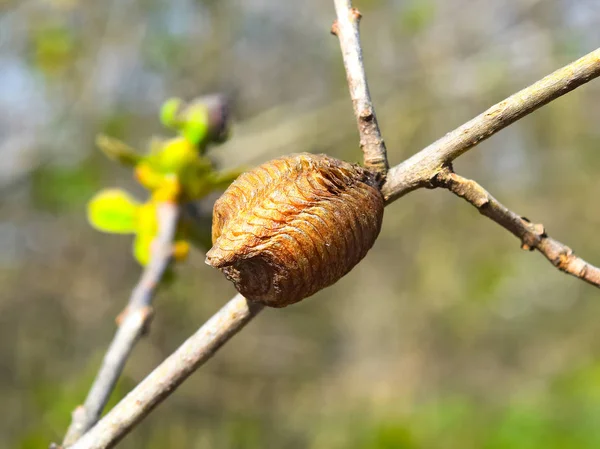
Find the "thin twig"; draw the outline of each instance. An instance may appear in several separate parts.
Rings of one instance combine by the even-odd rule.
[[[116,406],[109,412],[87,433],[73,445],[71,449],[96,449],[113,447],[122,438],[157,405],[167,397],[188,377],[257,314],[262,310],[263,306],[248,301],[239,294],[232,299],[135,388]]]
[[[522,248],[528,250],[536,249],[541,253],[558,269],[600,288],[600,269],[592,265],[575,255],[569,247],[549,237],[546,233],[543,225],[532,223],[527,219],[516,214],[508,209],[493,197],[480,185],[474,181],[460,176],[447,169],[439,173],[433,181],[435,186],[447,189],[476,207],[480,213],[499,224],[521,240]]]
[[[334,0],[337,18],[332,27],[332,33],[339,38],[349,88],[360,137],[360,144],[364,157],[364,163],[366,167],[381,174],[383,179],[389,168],[385,144],[381,134],[367,84],[360,41],[359,24],[362,15],[356,8],[352,8],[352,0]]]
[[[68,447],[72,445],[97,422],[111,394],[129,356],[135,344],[147,327],[152,314],[151,304],[157,288],[170,262],[172,254],[172,247],[178,220],[179,208],[175,203],[165,202],[157,205],[158,235],[153,244],[151,259],[132,293],[125,311],[125,315],[106,353],[99,371],[83,405],[77,407],[73,413],[72,422],[63,441],[63,447]]]
[[[600,48],[547,76],[539,81],[502,101],[443,137],[402,163],[389,170],[386,182],[382,189],[387,202],[391,202],[411,191],[421,187],[427,187],[443,167],[482,141],[551,101],[600,76]]]

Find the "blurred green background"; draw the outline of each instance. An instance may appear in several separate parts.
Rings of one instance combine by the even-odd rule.
[[[144,148],[150,136],[163,133],[157,117],[161,102],[174,95],[186,98],[217,91],[233,95],[235,122],[231,140],[211,152],[221,166],[254,165],[278,155],[300,151],[324,152],[348,160],[360,160],[358,141],[337,40],[328,34],[334,15],[331,1],[223,0],[0,0],[0,417],[0,447],[37,448],[62,439],[74,407],[83,400],[140,269],[131,257],[131,238],[95,233],[85,221],[85,202],[102,186],[119,186],[141,193],[128,172],[104,159],[92,142],[100,131]],[[558,272],[542,256],[519,250],[518,240],[445,191],[417,191],[387,208],[383,231],[370,255],[342,281],[297,305],[261,314],[121,443],[122,448],[428,448],[461,449],[600,448],[600,301],[597,289]],[[362,26],[366,68],[391,163],[395,164],[499,100],[598,46],[600,39],[600,6],[596,0],[355,0],[364,15]],[[463,156],[455,165],[458,172],[479,181],[509,207],[546,227],[550,235],[572,246],[581,257],[600,264],[600,82],[592,82],[519,122]],[[196,251],[179,270],[179,281],[158,296],[152,332],[138,344],[112,401],[126,393],[235,293],[231,284]]]

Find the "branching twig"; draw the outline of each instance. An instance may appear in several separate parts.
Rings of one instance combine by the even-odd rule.
[[[541,253],[558,269],[600,288],[600,269],[577,257],[569,247],[549,237],[546,233],[543,225],[535,224],[511,211],[495,199],[480,185],[474,181],[460,176],[447,169],[439,173],[433,181],[435,186],[447,189],[476,207],[480,213],[491,219],[506,229],[521,240],[523,249],[531,250],[536,249]]]
[[[600,76],[600,48],[547,76],[539,81],[502,101],[440,139],[402,163],[392,168],[388,173],[387,181],[382,190],[388,203],[419,187],[427,187],[443,167],[482,141],[544,105],[586,83],[596,77]]]
[[[156,406],[170,394],[190,375],[205,362],[226,342],[257,314],[263,309],[260,304],[248,302],[245,298],[238,294],[231,300],[133,390],[86,434],[73,445],[72,449],[111,448]]]
[[[164,203],[157,205],[158,235],[153,244],[151,259],[144,271],[129,300],[124,317],[106,353],[99,371],[83,405],[77,407],[73,413],[73,418],[63,442],[63,447],[69,447],[74,443],[97,422],[111,394],[129,356],[135,344],[143,333],[148,324],[152,314],[151,304],[157,287],[170,262],[172,254],[172,247],[179,214],[179,207],[174,203]]]
[[[360,146],[364,155],[364,165],[369,168],[385,176],[389,167],[387,157],[386,148],[380,132],[374,108],[370,96],[363,62],[359,31],[360,12],[352,6],[351,0],[334,0],[337,18],[332,27],[332,33],[339,38],[349,88],[360,137]]]

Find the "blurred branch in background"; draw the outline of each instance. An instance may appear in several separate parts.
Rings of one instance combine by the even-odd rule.
[[[105,356],[101,367],[84,403],[73,412],[73,419],[62,444],[65,448],[71,446],[98,421],[136,342],[148,328],[152,313],[151,305],[156,290],[168,274],[171,261],[187,258],[190,242],[207,229],[192,232],[182,221],[181,206],[186,203],[202,199],[214,190],[226,188],[240,171],[218,172],[204,154],[209,145],[226,140],[229,126],[228,103],[220,94],[200,98],[188,104],[177,98],[171,98],[163,104],[160,115],[163,124],[177,132],[178,137],[162,140],[154,139],[147,154],[143,155],[125,143],[107,136],[98,136],[97,143],[106,156],[122,165],[132,168],[136,178],[151,193],[149,201],[141,205],[125,191],[118,189],[103,189],[88,204],[88,218],[92,226],[104,232],[135,234],[134,255],[140,264],[146,265],[141,278],[133,291],[127,306],[118,319],[119,328]],[[198,244],[203,245],[207,239],[201,237]]]
[[[68,447],[73,444],[98,421],[130,354],[136,342],[148,328],[152,315],[152,301],[172,258],[174,240],[179,216],[179,206],[173,202],[164,202],[157,205],[158,234],[154,242],[151,254],[150,263],[146,266],[138,283],[133,290],[127,306],[120,320],[118,329],[106,353],[99,371],[84,403],[73,412],[72,422],[63,441],[63,446]]]

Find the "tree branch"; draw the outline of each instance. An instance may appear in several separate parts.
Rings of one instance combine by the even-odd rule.
[[[179,208],[177,204],[164,202],[157,205],[158,235],[153,244],[151,259],[132,293],[125,311],[125,315],[106,353],[99,371],[83,405],[77,407],[73,413],[72,422],[63,441],[63,447],[68,447],[72,445],[97,422],[111,394],[129,356],[135,344],[147,328],[152,315],[151,304],[157,288],[170,262],[172,254],[172,247],[177,225],[179,213]]]
[[[370,97],[363,60],[360,41],[359,26],[361,15],[357,9],[353,8],[351,0],[334,0],[337,19],[334,23],[331,30],[339,39],[351,97],[360,137],[360,144],[364,157],[364,164],[367,168],[380,173],[384,178],[389,168],[386,149],[378,124],[374,108]]]
[[[113,447],[122,438],[157,405],[172,393],[176,388],[246,324],[262,310],[263,306],[248,301],[242,296],[238,294],[230,301],[123,399],[87,433],[73,445],[71,449],[96,449]]]
[[[386,202],[390,203],[407,193],[418,188],[430,186],[433,179],[443,167],[482,141],[544,105],[586,83],[600,75],[600,48],[547,76],[539,81],[502,101],[443,137],[402,163],[392,168],[388,173],[387,180],[382,189]]]
[[[600,269],[577,257],[569,247],[549,237],[546,233],[543,225],[531,223],[528,219],[520,216],[506,208],[493,197],[480,185],[474,181],[460,176],[454,173],[449,169],[445,169],[436,176],[433,181],[434,186],[447,189],[476,207],[481,214],[486,216],[506,229],[521,240],[522,248],[528,250],[536,249],[541,253],[557,268],[562,271],[585,281],[600,288]]]

